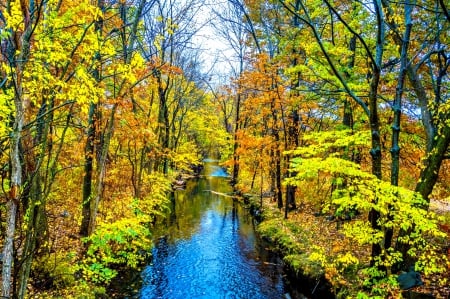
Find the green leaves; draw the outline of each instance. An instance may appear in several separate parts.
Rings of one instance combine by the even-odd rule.
[[[373,257],[372,266],[368,267],[363,260],[355,262],[356,257],[348,254],[338,255],[330,259],[323,254],[315,253],[310,258],[321,262],[324,268],[328,267],[327,274],[332,268],[345,279],[353,279],[340,270],[347,264],[361,265],[362,269],[360,284],[373,287],[367,294],[371,296],[385,296],[396,287],[395,276],[380,269],[390,269],[395,265],[402,262],[405,258],[394,244],[386,246],[386,232],[392,230],[394,236],[398,236],[397,245],[406,244],[410,246],[409,255],[417,259],[416,268],[426,274],[437,273],[445,270],[446,261],[444,256],[439,254],[439,248],[433,240],[446,237],[438,228],[439,219],[434,213],[423,209],[425,202],[420,194],[402,187],[394,186],[388,182],[380,180],[373,175],[363,170],[360,165],[347,159],[347,153],[351,151],[358,146],[365,146],[369,136],[367,131],[353,135],[348,131],[335,131],[318,134],[311,134],[305,137],[310,145],[291,151],[296,157],[291,160],[291,171],[295,172],[297,176],[285,180],[285,184],[301,186],[305,181],[325,181],[333,191],[331,195],[323,205],[327,209],[334,207],[336,216],[344,216],[356,210],[361,215],[352,220],[345,223],[342,232],[345,237],[362,246],[369,247],[374,244],[379,244],[382,249],[379,255]],[[367,216],[372,210],[379,214],[376,227],[371,223]],[[360,298],[366,297],[360,292]],[[337,280],[336,284],[343,284]]]
[[[92,235],[83,241],[88,244],[88,248],[82,269],[86,279],[95,283],[107,283],[117,275],[117,271],[112,269],[122,266],[126,266],[132,268],[138,268],[146,259],[152,247],[151,233],[142,217],[137,217],[133,218],[125,218],[109,224],[101,224]]]

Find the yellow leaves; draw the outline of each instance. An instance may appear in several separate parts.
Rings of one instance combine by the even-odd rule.
[[[129,92],[130,88],[133,88],[145,75],[147,70],[146,63],[143,57],[138,53],[134,53],[129,63],[125,63],[122,61],[116,61],[115,63],[106,65],[104,68],[104,74],[106,77],[110,77],[114,80],[115,84],[119,83],[120,89],[116,90],[115,93],[124,94]],[[111,53],[115,50],[112,48]]]
[[[107,40],[102,43],[97,43],[99,46],[100,47],[95,50],[99,52],[101,56],[111,57],[115,55],[117,52],[111,40]]]
[[[344,229],[343,231],[346,236],[356,241],[360,244],[364,245],[369,244],[378,244],[382,241],[384,236],[383,232],[378,231],[372,228],[371,227],[369,222],[364,220],[358,220],[352,223],[348,223],[344,225]]]
[[[96,20],[101,17],[102,12],[99,8],[93,5],[87,0],[83,0],[76,3],[67,4],[60,8],[58,1],[53,1],[47,4],[45,16],[36,29],[36,47],[40,50],[35,54],[40,55],[39,59],[43,60],[52,65],[61,66],[73,61],[77,58],[72,56],[74,47],[76,47],[76,55],[88,63],[94,58],[95,53],[101,50],[108,50],[111,48],[102,44],[101,36],[98,36],[93,25]]]
[[[14,0],[10,2],[10,10],[4,10],[3,12],[6,23],[5,25],[5,29],[11,29],[15,31],[20,31],[24,30],[24,22],[22,13],[21,9],[21,5],[19,0]]]
[[[64,97],[68,100],[72,100],[77,102],[80,106],[81,110],[83,114],[87,115],[89,106],[92,103],[97,103],[103,94],[103,89],[99,87],[96,80],[87,71],[83,66],[79,66],[76,70],[74,79],[70,81],[67,86]]]
[[[138,53],[134,53],[132,57],[131,61],[129,65],[129,71],[128,73],[125,77],[127,81],[131,83],[135,83],[139,78],[138,79],[138,74],[140,71],[145,69],[146,65],[146,63],[143,57]]]
[[[191,166],[201,164],[201,156],[198,149],[196,144],[193,142],[184,142],[178,149],[176,153],[171,153],[170,157],[172,161],[175,165],[177,169],[185,171],[189,173],[192,169]]]
[[[389,23],[393,23],[397,25],[398,26],[402,26],[404,23],[403,19],[403,15],[402,6],[392,6],[392,11],[389,12],[389,9],[383,9],[385,14],[387,15],[387,19]]]
[[[328,261],[327,262],[327,257],[325,253],[324,249],[319,246],[313,245],[312,248],[313,252],[309,255],[309,259],[312,261],[320,263],[321,266],[324,267],[327,265]]]
[[[6,136],[10,133],[11,129],[9,125],[7,120],[9,119],[11,113],[13,112],[14,106],[13,99],[14,101],[14,90],[13,88],[9,88],[7,89],[0,89],[0,138],[2,138]]]
[[[359,262],[358,258],[353,255],[353,254],[349,252],[345,252],[344,254],[339,254],[336,259],[336,264],[337,262],[340,266],[340,267],[344,268],[355,265],[359,264]]]
[[[72,101],[78,102],[83,113],[87,113],[89,103],[98,102],[99,98],[105,94],[104,89],[91,74],[94,69],[99,67],[97,58],[97,54],[108,56],[114,56],[116,52],[114,45],[110,40],[104,41],[95,29],[94,22],[103,15],[101,10],[87,0],[72,2],[66,2],[61,7],[59,1],[48,1],[44,15],[35,30],[35,39],[29,60],[28,65],[23,74],[24,80],[23,86],[32,102],[40,101],[41,98],[51,95],[59,102]],[[133,67],[142,62],[135,59],[133,63]],[[65,77],[60,75],[63,69],[68,70],[63,73]]]
[[[164,40],[165,39],[163,35],[157,34],[154,39],[153,43],[158,52],[161,52],[162,51],[162,47]]]
[[[57,101],[76,101],[80,103],[82,111],[86,113],[88,104],[97,101],[102,91],[96,86],[97,84],[90,74],[88,68],[95,62],[95,55],[100,48],[110,53],[110,46],[102,47],[100,38],[95,31],[92,23],[101,12],[94,6],[90,5],[89,1],[83,0],[73,4],[66,3],[61,9],[58,1],[51,1],[47,3],[45,14],[36,27],[34,47],[30,57],[28,67],[24,72],[24,87],[32,102],[52,94]],[[59,71],[78,61],[84,61],[84,63],[70,68],[65,77],[58,75]]]
[[[88,24],[94,21],[96,21],[102,18],[103,17],[103,13],[100,8],[96,5],[92,5],[92,1],[86,0],[77,1],[75,5],[70,7],[72,11],[72,8],[74,13],[74,18],[78,18],[72,23],[84,24]]]
[[[398,242],[402,242],[412,247],[408,254],[415,254],[419,259],[419,263],[431,273],[442,269],[437,266],[441,260],[438,256],[431,258],[436,252],[435,244],[430,244],[429,239],[437,239],[445,237],[439,230],[437,216],[421,208],[425,203],[420,195],[408,189],[391,185],[389,182],[381,181],[371,174],[361,170],[359,165],[344,159],[352,147],[357,147],[367,146],[367,140],[370,140],[370,132],[362,132],[360,136],[354,136],[346,130],[333,132],[323,132],[319,135],[313,134],[304,137],[304,141],[311,145],[288,152],[298,156],[291,159],[291,167],[296,176],[284,182],[291,185],[298,185],[302,182],[312,178],[317,179],[318,185],[320,179],[327,181],[327,188],[335,187],[330,200],[328,198],[322,205],[334,207],[336,217],[356,210],[364,216],[355,218],[345,223],[342,231],[346,237],[361,246],[369,246],[373,244],[378,244],[383,247],[386,231],[392,228],[397,234],[400,229],[411,232],[406,236],[399,237]],[[327,261],[326,270],[327,275],[338,285],[343,283],[339,277],[339,270],[359,265],[358,260],[350,253],[339,255],[332,261]],[[389,267],[398,262],[403,258],[399,252],[392,249],[383,251],[375,259],[377,264]],[[373,227],[365,216],[371,211],[378,212],[377,227]],[[324,263],[325,259],[322,254],[316,252],[311,256],[315,260]],[[334,244],[332,250],[339,251]]]

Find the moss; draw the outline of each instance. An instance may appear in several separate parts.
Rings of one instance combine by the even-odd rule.
[[[54,288],[58,289],[74,285],[75,283],[75,276],[76,268],[74,265],[75,254],[60,252],[55,252],[45,256],[37,258],[36,262],[33,263],[34,283],[42,288]]]
[[[324,275],[324,270],[321,265],[317,261],[313,261],[309,258],[309,254],[305,253],[301,254],[294,254],[286,255],[283,259],[286,264],[293,269],[296,274],[300,273],[316,279]]]
[[[274,219],[265,220],[258,225],[257,230],[260,235],[265,239],[272,243],[275,248],[284,256],[286,255],[299,254],[305,251],[310,243],[307,236],[310,235],[303,228],[296,224],[292,222],[280,220],[278,217]]]
[[[83,298],[87,299],[94,298],[98,298],[106,294],[106,290],[104,287],[91,284],[76,276],[79,275],[78,271],[79,267],[76,260],[77,257],[75,253],[54,252],[48,255],[37,258],[35,263],[33,263],[33,286],[39,289],[39,298]]]

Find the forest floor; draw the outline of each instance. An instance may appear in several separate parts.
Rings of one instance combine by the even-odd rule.
[[[337,289],[348,288],[349,294],[356,291],[355,287],[358,283],[358,273],[351,278],[342,270],[336,260],[338,256],[343,256],[347,253],[351,253],[359,259],[359,265],[368,264],[370,251],[369,247],[359,246],[344,236],[341,230],[343,223],[322,215],[318,216],[317,210],[313,207],[304,205],[289,213],[288,219],[284,220],[284,213],[277,208],[276,203],[266,198],[263,203],[264,208],[263,219],[258,228],[263,238],[267,239],[274,244],[284,258],[285,263],[295,270],[309,276],[322,275]],[[425,276],[421,272],[422,286],[414,287],[409,291],[420,293],[429,294],[436,298],[450,298],[450,262],[446,272],[438,275]],[[431,205],[431,209],[444,216],[446,224],[442,225],[441,229],[445,230],[450,227],[450,203],[443,201],[434,200]],[[324,255],[324,260],[328,265],[325,270],[309,259],[311,255],[316,253],[318,247]],[[450,231],[448,231],[448,238],[441,251],[450,261]],[[401,290],[392,291],[392,298],[399,298]],[[367,217],[367,215],[360,215],[357,217]]]
[[[444,213],[450,213],[450,198],[448,201],[435,199],[432,199],[430,203],[430,208],[436,212],[441,214]]]

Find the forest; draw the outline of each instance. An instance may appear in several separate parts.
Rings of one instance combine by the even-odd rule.
[[[257,212],[259,235],[272,243],[288,267],[304,276],[325,278],[336,298],[402,298],[405,287],[399,278],[406,273],[420,274],[422,286],[412,285],[419,291],[442,299],[450,295],[450,3],[443,0],[226,0],[213,2],[206,0],[0,0],[0,202],[1,298],[108,298],[108,285],[123,271],[140,271],[153,247],[152,233],[157,222],[170,208],[168,195],[176,181],[193,177],[205,158],[214,157],[230,172],[234,198],[248,205]],[[198,37],[208,28],[208,39],[225,44],[226,50],[215,52],[211,45]]]

